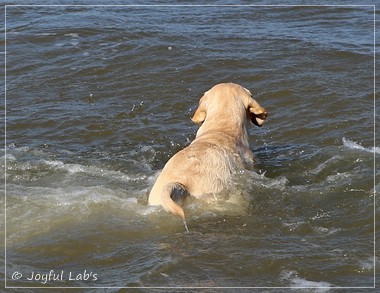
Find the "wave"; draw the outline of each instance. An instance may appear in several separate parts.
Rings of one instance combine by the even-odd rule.
[[[106,161],[97,159],[82,159],[74,161],[75,153],[53,153],[47,150],[24,147],[17,148],[12,144],[5,156],[7,163],[7,197],[16,209],[9,212],[12,219],[10,223],[14,230],[11,238],[18,239],[22,236],[15,229],[19,222],[27,223],[21,234],[25,234],[27,238],[33,237],[42,226],[33,227],[39,221],[52,230],[61,223],[71,220],[79,222],[85,221],[92,217],[103,217],[103,211],[107,211],[115,216],[114,222],[143,223],[151,229],[164,232],[168,229],[183,229],[181,221],[174,220],[173,215],[167,214],[161,207],[147,206],[148,193],[160,171],[152,171],[153,160],[148,159],[146,163],[150,168],[135,168],[132,162],[137,166],[142,163],[127,157],[110,158]],[[242,171],[235,175],[233,184],[225,191],[218,194],[208,194],[197,200],[191,198],[184,204],[190,229],[202,222],[225,216],[248,216],[252,214],[261,214],[262,210],[275,212],[284,199],[294,198],[306,201],[314,196],[323,197],[323,192],[341,186],[347,186],[353,183],[354,178],[360,178],[361,168],[351,170],[342,167],[345,163],[345,154],[334,147],[328,157],[315,155],[314,147],[300,146],[300,147],[273,149],[264,148],[261,152],[267,152],[261,155],[263,171],[259,173],[255,171]],[[288,231],[311,229],[318,233],[330,234],[335,232],[334,228],[330,229],[311,224],[309,218],[309,224],[299,221],[284,221],[282,225]],[[294,161],[301,162],[298,170],[304,170],[301,180],[288,170],[288,164]],[[371,151],[343,137],[344,144],[360,150]],[[132,224],[131,230],[141,225]],[[72,219],[72,211],[76,214],[77,218]],[[129,164],[128,169],[123,169],[125,164]],[[274,156],[278,161],[271,163]],[[281,153],[286,159],[278,157]],[[270,170],[276,168],[276,173]],[[279,208],[278,213],[284,212]]]
[[[50,153],[41,149],[35,149],[27,147],[17,147],[10,145],[6,150],[2,149],[0,151],[4,153],[2,158],[7,164],[7,178],[10,179],[9,182],[20,183],[22,178],[28,181],[31,179],[29,175],[33,175],[34,179],[39,179],[53,177],[58,174],[65,175],[58,178],[54,177],[56,187],[59,182],[64,183],[62,187],[66,186],[67,180],[76,181],[81,176],[87,179],[92,178],[101,178],[105,180],[109,180],[113,182],[118,181],[121,183],[125,183],[143,181],[150,179],[148,175],[141,172],[126,172],[119,170],[112,170],[108,164],[103,164],[85,161],[72,163],[61,160],[55,158],[57,154]],[[133,160],[123,161],[123,162],[132,166],[140,164]],[[51,186],[43,184],[47,187]]]
[[[351,140],[347,139],[344,137],[343,136],[342,141],[344,146],[349,148],[351,149],[364,151],[369,152],[376,154],[380,154],[380,147],[374,147],[368,148],[364,147],[361,145]]]
[[[21,241],[28,241],[40,235],[48,234],[54,231],[66,230],[73,226],[83,226],[84,231],[90,223],[106,225],[107,224],[111,227],[116,227],[125,223],[131,223],[139,219],[139,223],[147,222],[144,218],[149,214],[155,212],[150,208],[140,203],[140,195],[127,192],[121,189],[116,190],[99,186],[69,186],[56,188],[48,187],[26,187],[9,183],[7,187],[7,200],[8,204],[7,213],[8,244],[15,245]],[[137,225],[129,228],[133,232]]]

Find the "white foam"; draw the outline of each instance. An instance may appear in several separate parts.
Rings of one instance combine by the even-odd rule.
[[[247,185],[253,184],[270,189],[272,189],[285,190],[288,186],[289,182],[288,178],[284,176],[280,176],[275,178],[269,178],[265,176],[265,172],[261,174],[259,174],[255,172],[247,171],[242,171],[244,172],[240,172],[235,176],[234,180],[240,188],[240,189],[245,190]]]
[[[341,173],[339,173],[332,175],[327,176],[327,178],[326,179],[328,183],[335,183],[343,181],[343,180],[351,178],[353,176],[349,173],[345,172]]]
[[[278,189],[283,191],[284,190],[285,190],[289,182],[289,181],[285,176],[281,176],[275,179],[268,179],[266,183],[265,182],[265,187],[270,188]]]
[[[88,175],[94,176],[98,176],[115,179],[117,180],[124,181],[145,180],[147,177],[147,175],[138,175],[134,176],[128,175],[120,171],[109,170],[92,166],[87,166],[79,164],[64,163],[61,161],[57,161],[41,160],[42,163],[58,170],[62,170],[67,172],[71,174],[84,173]]]
[[[290,287],[292,288],[307,289],[314,289],[313,292],[325,292],[329,291],[332,285],[330,283],[322,281],[310,281],[299,277],[297,272],[295,271],[283,271],[281,275],[281,278],[286,281],[290,282]]]
[[[328,167],[332,164],[333,164],[338,161],[342,159],[342,156],[338,155],[335,155],[319,165],[314,169],[310,171],[311,174],[316,175],[317,175]]]
[[[47,32],[45,33],[37,33],[34,35],[39,36],[56,36],[57,34],[58,33]]]
[[[358,265],[358,269],[356,270],[358,273],[362,273],[366,272],[373,271],[376,264],[377,262],[378,264],[377,258],[369,257],[369,258],[359,261]]]
[[[12,150],[18,152],[27,152],[31,149],[30,148],[26,146],[22,147],[18,147],[13,143],[11,143],[7,148],[7,150]]]
[[[374,147],[368,148],[364,147],[361,145],[351,140],[347,139],[343,137],[342,140],[344,146],[349,148],[351,149],[364,151],[373,153],[378,154],[380,154],[380,147]]]
[[[144,214],[148,209],[145,205],[141,204],[136,196],[125,194],[125,191],[121,189],[115,190],[99,186],[87,187],[82,187],[70,186],[58,188],[40,187],[27,187],[11,184],[8,187],[7,199],[11,204],[7,210],[9,217],[8,223],[10,243],[17,243],[20,241],[25,241],[39,234],[52,230],[60,229],[61,225],[69,226],[74,223],[82,223],[99,218],[103,221],[103,212],[111,213],[118,220],[126,222],[141,218],[140,214]],[[109,221],[114,221],[109,217]]]
[[[2,159],[8,161],[16,161],[16,157],[10,154],[5,154],[7,155],[2,156]]]
[[[75,47],[75,46],[79,45],[80,42],[78,41],[71,41],[70,44]]]
[[[305,221],[300,221],[296,222],[292,222],[288,223],[284,222],[280,224],[285,228],[289,230],[289,232],[293,232],[297,230],[300,226],[305,224]]]
[[[63,36],[65,36],[75,38],[79,38],[79,35],[76,33],[68,33]]]

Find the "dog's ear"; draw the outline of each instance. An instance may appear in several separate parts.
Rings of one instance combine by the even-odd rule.
[[[261,107],[257,101],[252,98],[250,98],[250,101],[248,107],[248,111],[249,117],[253,124],[254,124],[259,127],[261,127],[265,121],[268,115],[266,110],[262,107]]]
[[[199,105],[192,118],[191,119],[194,123],[200,126],[205,121],[207,113],[206,108],[205,101],[204,103],[205,96],[204,96],[200,99],[199,104]]]

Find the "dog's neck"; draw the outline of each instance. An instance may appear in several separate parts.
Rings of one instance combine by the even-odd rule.
[[[245,113],[240,110],[235,109],[226,109],[223,111],[227,111],[226,115],[213,115],[213,113],[209,113],[203,123],[198,130],[197,137],[201,136],[203,133],[210,132],[222,132],[232,137],[239,137],[242,135],[247,137],[246,125],[248,121]],[[224,113],[219,110],[214,112]]]
[[[240,146],[244,146],[245,148],[249,148],[248,137],[246,126],[247,122],[241,119],[233,119],[235,120],[221,118],[217,120],[207,117],[203,124],[199,128],[196,135],[196,139],[207,138],[209,134],[211,135],[217,133],[219,138],[221,139],[224,137],[229,140],[235,144]]]

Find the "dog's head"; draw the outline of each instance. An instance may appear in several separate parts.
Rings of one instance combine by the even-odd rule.
[[[237,84],[231,83],[222,83],[215,86],[205,93],[199,102],[199,106],[191,120],[198,125],[202,125],[208,115],[218,113],[218,115],[223,115],[223,113],[235,113],[232,115],[240,115],[245,111],[247,119],[251,120],[256,126],[262,126],[268,114],[264,108],[260,106],[258,102],[252,98],[251,92],[245,88]]]

